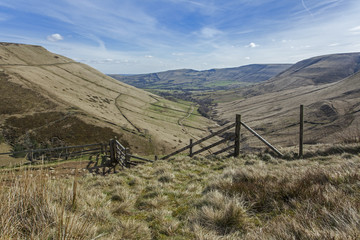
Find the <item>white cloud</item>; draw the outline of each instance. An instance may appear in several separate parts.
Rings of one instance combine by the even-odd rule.
[[[348,30],[353,34],[359,34],[360,32],[360,26],[355,26],[357,27],[354,27]]]
[[[245,47],[255,48],[260,46],[259,45],[254,43],[255,42],[252,42],[250,43]]]
[[[60,34],[56,33],[48,36],[47,35],[47,40],[53,42],[60,41],[64,39]]]
[[[360,26],[355,26],[357,27],[354,27],[348,30],[353,31],[360,31]]]
[[[220,30],[213,28],[205,27],[201,29],[200,35],[205,38],[213,38],[213,37],[222,33]]]

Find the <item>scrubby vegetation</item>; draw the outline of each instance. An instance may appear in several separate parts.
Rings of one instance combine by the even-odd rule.
[[[238,158],[200,158],[179,157],[138,166],[105,176],[87,174],[81,177],[59,178],[52,178],[47,167],[41,169],[3,172],[0,187],[0,239],[358,239],[360,234],[360,154],[352,152],[325,156],[313,156],[300,160],[286,160],[273,157],[267,154],[257,155],[243,155]]]
[[[115,136],[119,138],[125,146],[129,146],[128,142],[122,137],[122,134],[118,134],[108,127],[101,127],[92,125],[85,122],[73,115],[60,112],[47,112],[45,113],[35,113],[31,115],[26,115],[22,117],[9,117],[5,122],[6,127],[4,130],[4,134],[7,141],[9,143],[13,146],[14,151],[21,151],[27,149],[31,149],[53,147],[60,147],[66,145],[71,145],[90,144],[98,142],[106,142]]]

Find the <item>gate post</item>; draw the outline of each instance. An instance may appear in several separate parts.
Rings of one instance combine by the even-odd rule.
[[[114,145],[115,141],[116,140],[112,139],[109,141],[110,153],[110,158],[112,162],[115,162],[115,149]]]
[[[240,140],[241,124],[241,115],[237,114],[236,115],[235,135],[235,142],[234,157],[238,157],[240,153]]]
[[[131,156],[130,156],[128,148],[125,148],[125,166],[126,168],[130,168],[131,167],[130,160]]]

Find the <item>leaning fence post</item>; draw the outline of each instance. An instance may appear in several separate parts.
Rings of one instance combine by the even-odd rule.
[[[235,142],[234,157],[238,157],[240,153],[240,139],[241,123],[241,115],[237,114],[236,117],[235,134]]]
[[[304,126],[304,105],[300,105],[300,121],[299,138],[299,156],[300,158],[303,157],[303,140],[304,128],[303,130]]]
[[[189,150],[189,156],[192,157],[193,155],[193,148],[192,143],[193,145],[193,139],[190,139]]]

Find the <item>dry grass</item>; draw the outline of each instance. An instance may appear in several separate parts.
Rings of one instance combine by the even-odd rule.
[[[199,158],[177,157],[167,161],[159,161],[139,166],[108,176],[87,175],[68,179],[52,180],[46,176],[46,170],[22,171],[2,176],[2,183],[0,187],[0,230],[2,239],[179,239],[357,239],[360,235],[360,157],[358,153],[344,153],[335,155],[309,157],[308,159],[287,161],[266,155],[244,155],[239,158]]]
[[[76,187],[73,187],[73,194],[69,193],[67,186],[62,184],[59,187],[55,182],[51,182],[42,172],[25,171],[20,175],[7,176],[7,181],[1,189],[0,199],[2,203],[0,207],[0,225],[1,239],[87,239],[94,236],[94,230],[89,221],[84,218],[80,213],[73,212],[76,194],[75,196]]]

